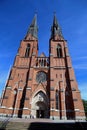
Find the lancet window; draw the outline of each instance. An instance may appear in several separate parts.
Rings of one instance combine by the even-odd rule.
[[[30,44],[27,44],[26,52],[25,53],[25,57],[29,57],[30,51]]]
[[[61,45],[58,44],[57,47],[57,57],[60,58],[62,57],[62,50]]]
[[[57,89],[55,93],[56,103],[56,109],[59,109],[59,91]]]

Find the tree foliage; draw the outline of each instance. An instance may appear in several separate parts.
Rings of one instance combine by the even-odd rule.
[[[87,100],[84,100],[83,98],[83,103],[86,116],[87,118]]]

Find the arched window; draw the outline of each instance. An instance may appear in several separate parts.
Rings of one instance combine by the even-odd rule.
[[[55,93],[56,103],[56,109],[59,109],[59,93],[57,89]]]
[[[25,57],[29,57],[30,49],[30,44],[27,44],[26,52],[25,53]]]
[[[57,57],[60,58],[62,57],[62,50],[61,45],[58,44],[57,47]]]

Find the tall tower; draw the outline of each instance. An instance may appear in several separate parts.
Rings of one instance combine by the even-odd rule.
[[[31,96],[31,87],[30,87],[32,83],[33,68],[32,67],[34,63],[35,65],[35,57],[37,57],[38,53],[38,45],[37,30],[38,32],[37,24],[37,20],[36,15],[35,15],[33,20],[30,26],[24,39],[21,41],[20,46],[18,50],[18,52],[15,58],[13,66],[10,72],[9,76],[5,89],[3,96],[2,102],[1,105],[2,106],[0,112],[1,113],[13,116],[22,117],[22,115],[27,113],[27,108],[30,108],[29,99],[28,101],[30,94]],[[29,116],[30,112],[28,109],[28,114]]]
[[[82,102],[80,95],[80,90],[79,92],[76,80],[74,73],[74,71],[71,62],[70,56],[68,51],[67,42],[68,41],[64,40],[61,29],[59,25],[55,15],[54,14],[53,24],[51,28],[51,36],[49,44],[49,49],[50,69],[50,110],[51,116],[54,116],[54,118],[65,119],[80,119],[80,118],[84,119],[85,117],[84,110]]]
[[[14,117],[26,117],[31,118],[29,117],[42,118],[48,118],[49,116],[49,79],[48,75],[49,69],[49,58],[44,55],[46,54],[42,53],[39,57],[38,54],[38,42],[37,33],[38,29],[37,24],[37,16],[35,15],[33,20],[30,26],[24,39],[21,41],[20,46],[18,50],[18,52],[15,58],[14,63],[10,72],[8,80],[4,91],[3,96],[1,100],[1,106],[0,111],[1,115],[7,116],[6,115]]]
[[[37,23],[37,16],[35,15],[31,24],[28,29],[26,36],[24,38],[20,43],[20,45],[16,56],[14,60],[14,63],[11,69],[5,89],[3,95],[1,99],[0,114],[2,116],[9,116],[23,118],[25,117],[30,118],[34,117],[35,118],[44,118],[65,119],[85,119],[84,109],[83,106],[80,94],[74,73],[69,53],[68,52],[67,42],[63,37],[62,32],[55,15],[54,14],[53,24],[51,28],[51,36],[49,42],[49,57],[47,57],[43,52],[39,57],[38,54],[38,39],[37,34],[38,30]]]

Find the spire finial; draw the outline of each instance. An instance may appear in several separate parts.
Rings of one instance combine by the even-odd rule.
[[[37,8],[35,11],[35,15],[37,16]]]
[[[52,12],[55,14],[53,15],[56,15],[56,11]]]

